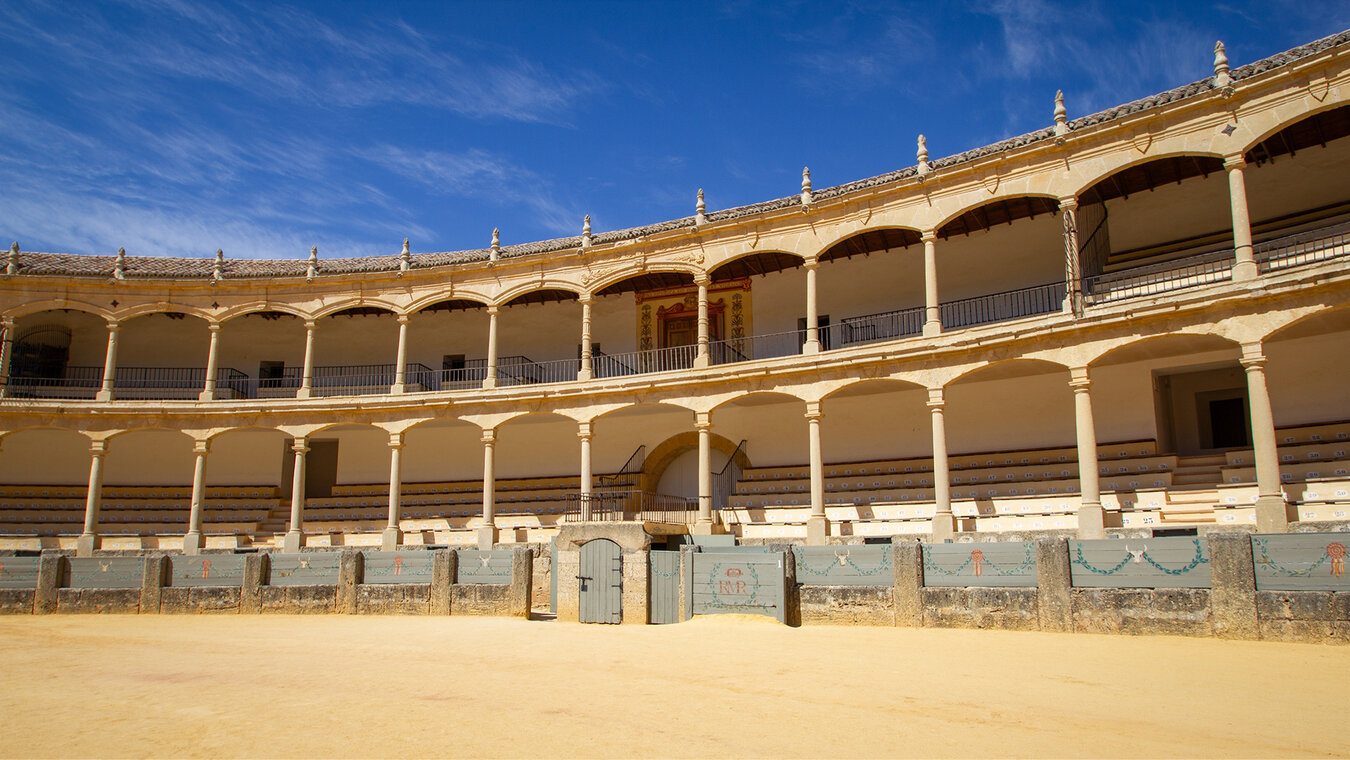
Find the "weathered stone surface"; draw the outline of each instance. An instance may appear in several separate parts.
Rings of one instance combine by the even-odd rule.
[[[508,595],[509,601],[508,614],[513,617],[529,618],[531,610],[531,601],[534,581],[533,574],[533,564],[534,556],[530,548],[514,548],[512,555],[512,572]]]
[[[152,556],[143,558],[142,581],[139,600],[139,610],[141,614],[160,614],[160,607],[161,591],[170,582],[171,564],[169,558],[165,556]]]
[[[63,556],[44,552],[40,560],[37,586],[35,593],[34,614],[55,614],[59,608],[59,590],[69,582],[69,560]]]
[[[241,589],[234,587],[198,587],[190,589],[190,609],[198,613],[238,613],[241,605]]]
[[[531,595],[532,611],[544,613],[549,611],[551,592],[551,558],[549,549],[547,545],[531,545],[531,549],[533,553],[533,570]]]
[[[1209,551],[1212,588],[1210,598],[1213,634],[1221,638],[1254,639],[1259,637],[1254,568],[1249,534],[1245,532],[1210,532],[1206,538]]]
[[[380,584],[378,585],[361,585],[356,592],[356,610],[359,614],[390,615],[427,615],[431,604],[431,586],[426,584]]]
[[[1309,643],[1345,643],[1346,629],[1330,621],[1277,619],[1262,619],[1260,623],[1261,638],[1266,640]]]
[[[509,601],[509,585],[457,584],[450,587],[451,607],[455,615],[507,616],[510,614]]]
[[[265,554],[247,555],[245,561],[244,578],[241,590],[241,600],[239,610],[241,614],[260,614],[263,609],[263,591],[270,579],[270,557]]]
[[[913,627],[920,627],[924,625],[924,606],[922,591],[924,585],[921,546],[917,541],[896,537],[892,542],[895,577],[893,593],[894,624],[898,626]]]
[[[565,551],[561,550],[558,553],[558,600],[556,612],[558,621],[569,622],[579,622],[579,595],[580,589],[579,582],[576,577],[580,571],[580,550]]]
[[[31,614],[34,610],[36,592],[32,589],[11,589],[9,590],[0,590],[0,614]]]
[[[190,601],[191,587],[170,587],[160,589],[160,613],[165,614],[195,614],[196,610],[192,608]]]
[[[622,573],[623,577],[622,600],[622,624],[630,624],[647,625],[650,620],[650,558],[648,550],[629,552],[625,551],[622,555]]]
[[[1074,632],[1121,634],[1158,634],[1200,636],[1212,636],[1209,608],[1209,589],[1074,589],[1072,593]]]
[[[805,586],[798,588],[800,624],[811,625],[821,624],[890,626],[895,624],[894,588],[889,586]]]
[[[358,610],[357,589],[364,581],[364,556],[361,552],[349,549],[342,551],[339,560],[339,576],[336,593],[336,612],[343,614],[356,614]]]
[[[959,588],[930,587],[922,589],[922,598],[925,606],[924,615],[926,625],[933,627],[958,628],[989,628],[1011,630],[1036,630],[1039,626],[1039,601],[1036,589],[1020,588],[989,588],[981,587]]]
[[[139,611],[141,589],[60,589],[58,593],[58,609],[61,614],[134,614]]]
[[[1255,594],[1257,612],[1262,621],[1271,620],[1332,621],[1337,618],[1334,593],[1322,591],[1262,591]]]
[[[458,554],[452,550],[441,550],[436,552],[433,558],[433,578],[429,592],[429,604],[428,613],[432,615],[452,615],[452,599],[451,588],[457,581],[458,561]]]
[[[337,612],[337,585],[310,585],[306,586],[273,587],[269,586],[261,588],[262,612],[267,613],[298,614],[325,614]]]
[[[1038,602],[1037,617],[1040,630],[1059,632],[1073,631],[1073,616],[1071,571],[1068,549],[1068,539],[1060,537],[1045,537],[1037,540],[1036,549],[1037,554]]]
[[[1341,621],[1350,621],[1350,592],[1336,592],[1333,597],[1333,606],[1335,619]]]

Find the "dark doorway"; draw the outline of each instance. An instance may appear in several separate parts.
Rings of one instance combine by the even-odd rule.
[[[305,498],[325,498],[330,497],[337,478],[338,454],[338,440],[329,439],[327,440],[313,440],[309,442],[310,449],[306,456],[305,469]]]
[[[1245,399],[1239,397],[1214,400],[1209,401],[1209,413],[1213,448],[1241,448],[1249,445]]]

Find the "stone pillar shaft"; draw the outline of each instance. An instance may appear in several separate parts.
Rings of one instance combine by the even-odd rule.
[[[14,339],[15,321],[9,317],[0,318],[0,359],[0,399],[8,395],[8,388],[12,367],[12,350]]]
[[[495,388],[497,383],[498,347],[498,307],[490,306],[486,309],[489,317],[488,339],[485,377],[483,383],[483,388]]]
[[[926,336],[934,336],[940,334],[942,329],[940,318],[940,313],[935,246],[936,238],[936,233],[932,231],[923,232],[921,237],[924,248],[925,319],[922,332]]]
[[[389,491],[387,525],[382,534],[381,549],[387,551],[397,549],[402,542],[402,535],[400,524],[402,471],[401,466],[401,452],[404,445],[404,439],[402,433],[391,433],[389,441],[390,460]]]
[[[588,422],[579,423],[580,457],[580,476],[579,480],[581,521],[586,522],[592,520],[592,506],[591,502],[593,473],[592,472],[592,425]]]
[[[1235,256],[1233,280],[1248,280],[1255,279],[1258,272],[1254,257],[1250,219],[1244,176],[1245,158],[1240,155],[1226,159],[1225,167],[1228,171],[1231,210]]]
[[[97,395],[96,400],[103,401],[112,400],[114,396],[114,385],[117,363],[117,353],[120,325],[116,322],[108,322],[108,336],[101,390]]]
[[[309,449],[306,438],[296,438],[292,445],[294,457],[291,508],[289,524],[283,547],[287,552],[296,551],[306,543],[303,528],[303,512],[305,500],[306,475],[305,470],[306,454]]]
[[[396,354],[394,379],[390,390],[391,394],[400,394],[405,392],[406,386],[407,343],[408,333],[409,317],[401,315],[397,317],[398,327],[398,338]]]
[[[317,323],[313,321],[305,321],[306,335],[304,360],[301,385],[297,393],[297,398],[309,398],[312,392],[314,365],[314,348]]]
[[[938,541],[950,538],[955,533],[955,524],[951,505],[950,478],[944,418],[945,404],[943,388],[929,388],[929,405],[932,435],[935,512],[932,535],[933,540]]]
[[[91,445],[90,451],[91,455],[82,538],[86,538],[91,545],[91,550],[97,548],[98,538],[97,526],[101,500],[102,469],[106,448],[104,442],[98,441]]]
[[[483,518],[486,525],[495,527],[495,439],[496,435],[494,430],[485,431],[482,440],[484,449],[483,484]]]
[[[1079,240],[1076,213],[1078,205],[1076,197],[1059,199],[1063,222],[1065,254],[1065,274],[1066,292],[1064,310],[1081,317],[1083,311],[1081,266],[1079,259]]]
[[[809,257],[804,264],[806,271],[806,335],[802,350],[802,354],[811,354],[818,353],[820,349],[817,286],[817,278],[818,260]]]
[[[808,422],[809,461],[810,473],[810,510],[807,523],[807,544],[812,545],[825,545],[828,541],[828,522],[825,511],[823,456],[820,429],[822,416],[821,402],[807,402],[807,410],[805,416]]]
[[[1078,462],[1081,504],[1079,512],[1079,537],[1086,539],[1104,538],[1104,512],[1101,505],[1096,434],[1090,391],[1090,381],[1087,367],[1071,368],[1070,385],[1074,395],[1075,409],[1077,456]]]
[[[1264,371],[1266,360],[1259,344],[1243,345],[1242,365],[1246,371],[1250,417],[1258,491],[1256,506],[1258,532],[1284,532],[1288,530],[1287,504],[1282,489],[1277,442],[1266,377]]]
[[[710,413],[696,413],[696,427],[698,434],[698,494],[699,511],[696,525],[697,529],[706,532],[711,532],[712,520],[711,438],[711,428]]]
[[[698,287],[697,340],[697,346],[694,361],[694,367],[699,368],[710,366],[710,336],[709,295],[708,288],[711,281],[707,275],[700,275],[694,279]]]
[[[205,482],[207,459],[209,444],[205,441],[197,441],[194,446],[195,461],[193,478],[188,531],[184,538],[183,554],[197,554],[204,545],[201,529],[205,504]]]
[[[216,399],[219,334],[222,326],[218,324],[209,324],[208,328],[210,333],[208,353],[203,390],[199,396],[199,400],[207,401]]]
[[[579,370],[577,380],[586,381],[593,379],[592,315],[593,297],[587,296],[580,299],[582,307],[582,327]]]

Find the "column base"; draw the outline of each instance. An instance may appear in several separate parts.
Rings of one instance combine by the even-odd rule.
[[[1105,539],[1105,511],[1100,503],[1083,503],[1077,512],[1078,524],[1077,536],[1081,539]]]
[[[101,390],[96,393],[95,400],[98,401],[111,401],[114,397],[112,391]]]
[[[311,388],[306,387],[302,387],[297,390],[295,398],[300,399],[306,399],[311,398],[312,394]]]
[[[406,393],[406,383],[396,383],[392,384],[389,391],[390,395],[398,395]]]
[[[491,550],[497,542],[498,536],[498,529],[496,525],[486,525],[477,529],[477,542],[479,550]]]
[[[955,516],[950,512],[938,512],[933,518],[932,522],[931,539],[932,542],[942,542],[954,537],[956,532]]]
[[[209,391],[203,391],[199,394],[198,401],[212,401],[216,400],[215,390]]]
[[[401,545],[403,534],[400,528],[396,527],[387,527],[382,531],[381,551],[391,551],[395,550]]]
[[[806,524],[806,544],[812,546],[822,546],[828,544],[829,522],[826,516],[822,515],[812,515],[808,517]]]
[[[1257,279],[1259,272],[1255,261],[1238,261],[1234,266],[1232,272],[1232,277],[1233,281],[1248,281]]]
[[[818,354],[820,351],[820,344],[818,340],[807,340],[803,343],[801,353],[804,355]]]
[[[934,337],[940,335],[942,331],[942,327],[940,321],[927,321],[923,324],[922,331],[922,335],[925,337]]]
[[[182,547],[182,551],[184,555],[196,555],[201,553],[205,543],[204,535],[199,531],[190,531],[185,534]]]
[[[706,368],[711,366],[709,354],[696,354],[693,359],[693,368],[698,369]]]
[[[593,371],[588,369],[583,369],[578,372],[577,380],[582,382],[589,381],[593,379]]]
[[[88,557],[93,555],[101,546],[101,537],[96,534],[89,533],[85,533],[78,536],[76,547],[76,556],[81,557]]]
[[[286,532],[283,542],[283,551],[290,553],[297,552],[306,545],[306,536],[301,531],[296,530]]]
[[[691,528],[691,535],[712,535],[714,532],[714,523],[711,518],[698,518]]]
[[[497,383],[495,378],[486,378],[483,380],[482,389],[492,389],[496,387]]]
[[[1257,533],[1287,533],[1290,522],[1289,506],[1282,495],[1264,495],[1258,497],[1255,502],[1256,529]]]

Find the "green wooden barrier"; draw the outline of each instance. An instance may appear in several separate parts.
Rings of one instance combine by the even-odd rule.
[[[511,582],[512,554],[510,550],[463,550],[458,550],[458,583],[465,584],[506,585]]]
[[[0,557],[0,589],[35,589],[37,585],[38,569],[40,562],[40,557]]]
[[[1038,574],[1034,542],[999,542],[995,543],[961,543],[923,544],[922,549],[923,555],[924,585],[936,587],[1038,587]]]
[[[172,561],[172,573],[170,585],[174,587],[222,587],[241,586],[243,582],[245,555],[223,554],[174,557]]]
[[[680,564],[680,552],[674,551],[652,550],[650,554],[650,608],[649,615],[651,624],[665,624],[679,622]]]
[[[691,598],[690,607],[693,614],[737,613],[766,615],[786,623],[785,598],[785,570],[782,553],[718,553],[705,552],[693,554],[687,586]]]
[[[1304,533],[1288,534],[1253,535],[1251,538],[1257,590],[1350,592],[1350,577],[1345,571],[1347,548],[1350,544],[1350,533]]]
[[[1207,541],[1198,537],[1156,537],[1143,539],[1070,540],[1071,585],[1088,588],[1209,588],[1211,584]]]
[[[364,584],[428,584],[432,582],[434,551],[382,551],[364,553]]]
[[[139,588],[142,583],[143,560],[139,557],[87,557],[70,559],[70,578],[69,587],[79,589],[116,589]]]
[[[271,554],[270,586],[336,585],[339,580],[340,552],[318,552],[294,554]]]
[[[799,584],[807,586],[890,586],[894,584],[894,571],[891,546],[794,546],[793,550],[796,563],[796,577]]]

